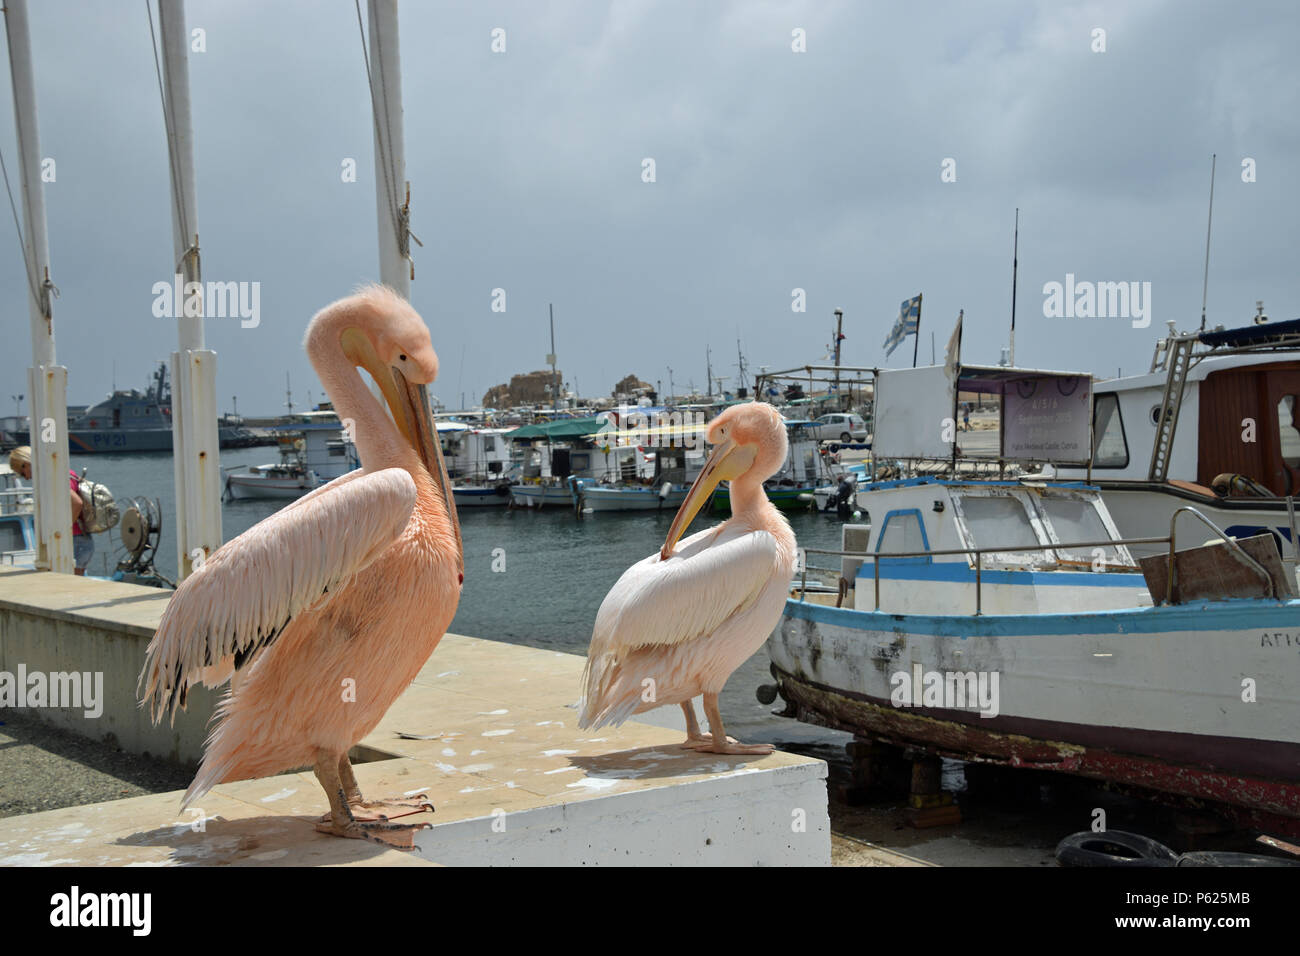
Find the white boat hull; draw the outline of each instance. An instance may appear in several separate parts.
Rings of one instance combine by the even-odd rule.
[[[319,486],[322,482],[313,474],[300,478],[275,478],[233,474],[228,476],[226,488],[228,497],[234,500],[253,499],[296,499]]]
[[[611,511],[675,511],[685,499],[688,488],[674,488],[662,496],[657,488],[622,488],[598,486],[587,486],[582,489],[581,498],[584,509],[594,512]]]
[[[457,487],[453,482],[453,496],[456,508],[503,507],[510,503],[511,496],[508,488],[488,487]]]
[[[791,599],[767,646],[784,696],[799,718],[954,756],[1053,769],[1231,805],[1300,822],[1300,601],[1245,600],[1075,614],[952,616],[858,611]],[[952,698],[900,704],[901,688],[919,674],[984,674],[997,689],[995,713],[988,717]]]
[[[574,497],[568,486],[523,484],[510,486],[510,497],[516,507],[536,508],[545,507],[574,507]]]

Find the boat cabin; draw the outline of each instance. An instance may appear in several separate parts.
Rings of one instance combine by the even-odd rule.
[[[1143,578],[1095,487],[1025,482],[967,481],[920,477],[872,484],[858,494],[863,523],[844,525],[840,575],[852,596],[846,606],[886,612],[967,615],[978,613],[1056,613],[1151,605],[1151,601]]]

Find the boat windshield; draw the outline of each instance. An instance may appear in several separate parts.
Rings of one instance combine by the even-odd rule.
[[[962,509],[967,525],[980,549],[1009,551],[1024,546],[1037,546],[1040,542],[1022,503],[1014,497],[965,497],[962,501]]]
[[[1111,540],[1113,536],[1102,519],[1094,502],[1085,498],[1063,497],[1043,497],[1039,501],[1057,541],[1066,543]],[[1067,560],[1090,562],[1099,556],[1095,553],[1099,551],[1109,565],[1130,564],[1120,554],[1116,547],[1094,548],[1057,548],[1058,553]]]

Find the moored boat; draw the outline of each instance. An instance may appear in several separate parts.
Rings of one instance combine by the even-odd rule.
[[[336,421],[314,421],[276,426],[270,430],[277,433],[281,462],[250,466],[244,471],[232,471],[226,476],[225,495],[230,500],[259,499],[295,499],[336,478],[360,467],[360,462],[354,445],[346,438],[341,424]]]
[[[1162,537],[1123,538],[1096,484],[911,477],[866,485],[856,496],[865,524],[847,524],[832,568],[804,571],[767,646],[787,716],[850,731],[861,738],[932,755],[1068,772],[1171,798],[1204,801],[1246,822],[1300,834],[1300,607],[1293,575],[1271,535],[1235,541],[1191,506],[1173,512]],[[999,389],[1005,426],[995,453],[1007,460],[1042,461],[1049,444],[1065,461],[1086,463],[1091,407],[1088,377],[1010,369],[970,369],[949,376],[949,394],[937,396],[937,411],[950,407],[961,374]],[[914,412],[925,403],[901,387],[911,380],[935,385],[943,380],[921,368],[882,377],[876,444],[912,457],[929,447],[906,417],[891,422],[891,405]]]

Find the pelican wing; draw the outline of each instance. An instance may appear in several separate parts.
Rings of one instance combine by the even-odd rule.
[[[417,497],[414,481],[404,469],[392,468],[373,473],[351,471],[262,521],[221,547],[176,590],[149,645],[140,679],[156,722],[166,710],[174,719],[176,708],[184,709],[188,688],[195,683],[218,686],[247,665],[276,638],[294,616],[315,606],[394,543],[409,522]]]
[[[727,620],[749,607],[768,583],[779,560],[777,542],[770,532],[725,525],[688,537],[665,562],[656,553],[629,568],[608,593],[597,615],[589,655],[591,661],[604,654],[616,655],[639,646],[678,644],[711,634]]]

